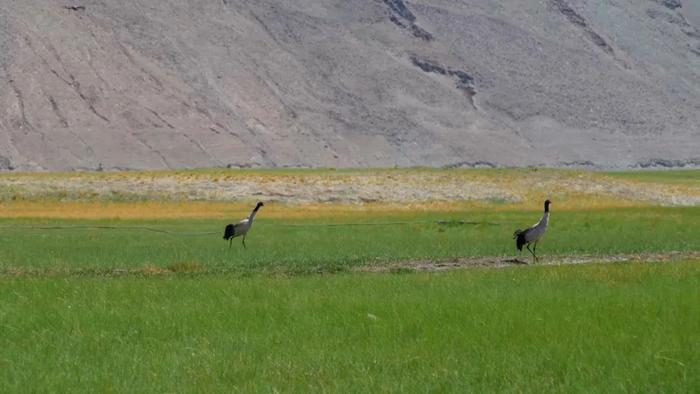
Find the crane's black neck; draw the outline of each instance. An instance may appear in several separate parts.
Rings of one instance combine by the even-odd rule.
[[[257,212],[261,206],[265,206],[264,205],[262,202],[258,202],[256,206],[250,214],[248,218],[249,221],[251,221],[254,219]]]
[[[550,202],[548,199],[546,202],[545,200],[544,207],[544,212],[547,213],[549,212],[549,208]]]

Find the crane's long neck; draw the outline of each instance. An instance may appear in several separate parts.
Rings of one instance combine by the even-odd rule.
[[[250,214],[248,218],[251,223],[255,217],[257,212],[259,208],[259,206],[257,206]]]
[[[548,222],[549,214],[549,204],[545,204],[545,208],[544,213],[539,223],[538,224],[545,226],[547,226]]]

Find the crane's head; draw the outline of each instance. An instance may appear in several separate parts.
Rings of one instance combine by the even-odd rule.
[[[546,200],[545,200],[544,204],[545,208],[545,212],[548,212],[549,210],[549,206],[551,203],[552,202],[548,199]]]
[[[258,202],[255,209],[257,210],[258,209],[263,206],[264,206],[264,203],[262,202]]]

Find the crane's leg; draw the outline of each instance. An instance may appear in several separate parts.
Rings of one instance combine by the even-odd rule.
[[[244,248],[247,248],[245,242],[246,235],[244,233],[242,241]]]
[[[229,244],[229,249],[231,249],[233,238],[234,237],[230,237],[229,240],[230,241]]]
[[[534,257],[536,262],[537,262],[537,258],[535,254],[530,248],[529,244],[526,245],[527,248],[533,256]]]
[[[535,259],[538,263],[538,259],[536,255],[536,250],[537,242],[534,243],[533,252],[534,252],[533,254],[535,257]]]

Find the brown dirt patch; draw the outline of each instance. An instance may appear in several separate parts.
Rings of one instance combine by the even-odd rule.
[[[367,273],[411,272],[443,272],[461,269],[480,268],[500,268],[516,266],[545,266],[587,264],[599,264],[629,262],[665,262],[685,260],[700,260],[700,251],[681,252],[677,251],[661,253],[624,254],[607,255],[541,256],[539,263],[533,263],[531,258],[499,256],[488,256],[462,257],[442,259],[422,259],[410,260],[357,267],[351,270],[352,272]],[[53,269],[10,267],[0,269],[0,277],[59,277],[70,276],[99,277],[144,276],[166,276],[182,274],[187,275],[200,275],[235,274],[240,273],[235,271],[210,270],[196,262],[178,262],[165,267],[159,267],[149,264],[142,267],[132,268],[119,268]],[[288,275],[283,266],[274,271],[260,271],[261,275],[271,274],[276,275],[280,274]],[[329,272],[320,271],[323,275]]]
[[[436,260],[424,259],[410,260],[381,265],[359,267],[354,271],[363,272],[395,272],[404,270],[420,272],[437,272],[479,267],[492,268],[500,268],[521,265],[533,265],[537,266],[548,265],[562,265],[604,263],[635,262],[664,262],[677,260],[700,259],[700,251],[684,252],[673,251],[662,253],[622,254],[608,255],[540,256],[539,262],[534,263],[531,258],[521,257],[517,258],[501,256],[490,256],[462,257]]]

